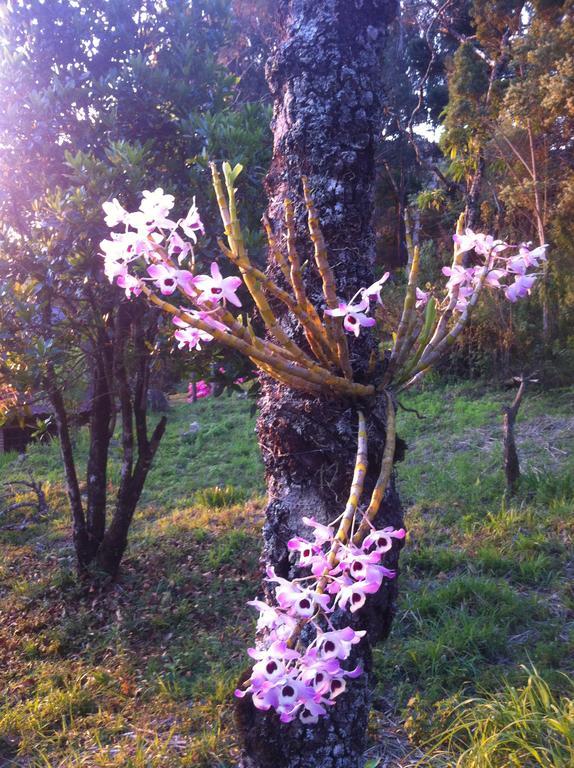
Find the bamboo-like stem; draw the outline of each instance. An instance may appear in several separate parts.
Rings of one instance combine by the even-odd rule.
[[[262,273],[256,277],[254,273],[260,271],[253,269],[245,248],[240,223],[238,218],[232,178],[226,177],[226,182],[228,197],[226,202],[221,178],[215,164],[211,163],[212,178],[221,215],[229,245],[229,249],[222,249],[225,254],[232,259],[242,274],[245,284],[251,295],[269,333],[282,345],[286,348],[297,361],[303,365],[314,366],[314,361],[300,349],[281,327],[260,287],[261,276],[268,286],[274,282]]]
[[[311,239],[314,246],[314,257],[322,282],[324,296],[329,309],[336,309],[338,304],[336,284],[333,272],[329,263],[324,238],[320,227],[317,213],[309,191],[307,179],[303,176],[302,180],[304,196],[308,215],[308,225]],[[342,325],[329,316],[325,316],[325,325],[330,336],[336,343],[339,362],[342,371],[347,379],[352,380],[352,371],[349,358],[349,352],[347,340]]]
[[[357,450],[353,476],[349,497],[344,511],[340,521],[338,531],[331,545],[328,557],[328,565],[318,582],[316,590],[319,594],[323,593],[328,582],[329,571],[337,564],[337,554],[342,544],[347,542],[360,498],[362,494],[367,467],[367,439],[366,422],[363,412],[358,410],[358,427]],[[303,618],[296,625],[287,643],[288,647],[293,648],[298,639],[302,629],[309,620]]]
[[[320,373],[305,368],[273,352],[269,351],[270,345],[266,344],[256,345],[231,332],[225,332],[213,327],[206,322],[193,316],[156,296],[146,285],[142,285],[142,291],[153,304],[172,315],[178,317],[191,326],[208,333],[218,342],[239,352],[252,360],[257,364],[261,362],[268,366],[279,375],[285,375],[298,378],[319,385],[323,391],[328,388],[339,394],[357,398],[374,396],[375,388],[371,385],[367,385],[351,382],[344,378],[336,376],[320,369]]]
[[[387,384],[391,379],[399,359],[412,318],[415,312],[416,296],[416,284],[418,276],[420,260],[420,251],[417,245],[413,250],[413,255],[401,318],[399,324],[388,367],[385,376],[384,383]]]
[[[294,375],[290,375],[286,373],[280,373],[270,365],[264,363],[260,360],[251,360],[264,372],[281,383],[293,389],[297,389],[318,396],[325,392],[321,385],[311,382]]]
[[[231,227],[231,218],[226,197],[224,191],[223,184],[215,163],[211,162],[210,164],[210,168],[212,175],[212,182],[215,193],[218,206],[226,234]]]
[[[396,414],[394,404],[390,393],[386,390],[387,408],[386,431],[385,443],[381,465],[381,469],[373,491],[369,505],[359,528],[351,540],[354,545],[359,546],[370,530],[372,524],[378,512],[392,475],[396,443]]]
[[[314,307],[307,296],[302,277],[300,260],[296,248],[295,228],[293,206],[290,200],[286,199],[284,203],[285,216],[287,253],[290,267],[289,276],[295,297],[298,303],[303,306],[326,338],[326,332]]]
[[[326,351],[328,347],[308,313],[285,291],[281,288],[266,274],[252,265],[244,263],[242,270],[243,274],[248,273],[256,280],[270,293],[280,300],[295,316],[314,341],[314,346],[310,345],[312,350],[328,368],[333,364],[327,357]],[[303,352],[290,338],[290,344],[284,344],[285,348],[289,351],[298,362],[310,368],[320,369],[315,361]],[[219,239],[217,242],[223,254],[234,264],[239,265],[239,258]]]
[[[362,411],[358,411],[358,441],[356,459],[349,497],[339,525],[339,527],[328,557],[331,568],[335,562],[336,553],[340,545],[348,540],[349,536],[349,532],[362,494],[367,467],[367,434],[365,417]]]
[[[421,363],[425,362],[431,355],[433,351],[446,335],[448,324],[458,302],[459,286],[455,285],[452,289],[448,305],[440,317],[430,341],[420,357]],[[452,268],[462,265],[463,254],[455,243],[453,255]],[[464,212],[458,218],[456,231],[458,235],[462,235],[464,231]]]
[[[409,264],[412,264],[412,261],[414,253],[414,242],[413,237],[412,222],[410,214],[408,207],[406,207],[404,213],[405,239]],[[410,267],[407,274],[407,279],[410,274]]]
[[[434,325],[436,318],[436,300],[431,296],[427,305],[424,324],[417,341],[416,349],[412,357],[406,363],[406,364],[398,369],[400,374],[395,383],[398,384],[402,383],[408,379],[410,374],[416,366],[429,341]]]
[[[289,277],[297,303],[309,316],[311,323],[309,327],[303,323],[304,331],[309,344],[316,355],[320,358],[327,357],[328,362],[338,365],[339,361],[336,352],[336,341],[329,338],[325,327],[322,323],[315,308],[308,298],[305,289],[302,277],[300,260],[296,249],[295,238],[295,229],[293,207],[290,200],[285,200],[284,204],[285,210],[285,221],[287,233],[287,252],[290,266]]]
[[[265,214],[262,219],[266,234],[268,243],[269,251],[271,258],[275,260],[284,276],[288,285],[291,285],[290,276],[290,271],[289,266],[281,250],[278,246],[274,237],[273,232],[268,218]]]
[[[422,330],[423,326],[423,322],[417,314],[416,312],[413,312],[399,353],[394,363],[394,371],[399,371],[413,349]]]

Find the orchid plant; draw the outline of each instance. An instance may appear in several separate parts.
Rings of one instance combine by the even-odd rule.
[[[375,529],[374,522],[391,477],[396,443],[395,406],[397,393],[413,385],[445,355],[462,332],[484,289],[500,291],[512,303],[530,294],[545,256],[545,247],[512,246],[487,234],[464,230],[462,216],[458,222],[451,265],[443,268],[447,286],[424,291],[418,285],[419,247],[412,248],[412,261],[401,318],[390,348],[380,343],[381,373],[371,384],[355,383],[349,357],[348,335],[356,337],[368,329],[385,328],[378,309],[389,272],[368,287],[360,287],[350,301],[340,300],[307,179],[303,179],[303,191],[315,265],[322,284],[325,306],[318,310],[306,295],[296,243],[292,201],[285,200],[285,244],[277,244],[269,223],[265,222],[270,254],[281,273],[287,289],[250,263],[237,213],[234,183],[242,167],[223,164],[223,180],[214,163],[210,168],[226,237],[218,242],[222,256],[237,268],[240,276],[223,276],[218,261],[212,261],[208,274],[198,274],[195,267],[195,247],[204,230],[195,201],[184,218],[169,218],[176,200],[161,189],[144,192],[138,212],[127,212],[116,199],[103,204],[106,222],[114,231],[101,244],[107,278],[122,288],[128,299],[143,294],[150,302],[172,316],[178,347],[196,350],[213,340],[247,356],[259,369],[287,386],[316,395],[324,394],[366,402],[380,394],[387,399],[386,441],[379,475],[367,505],[360,505],[367,466],[367,433],[364,412],[359,406],[356,462],[348,503],[333,525],[324,525],[309,517],[302,520],[313,530],[312,541],[296,536],[287,546],[308,574],[288,581],[269,570],[266,578],[274,586],[275,606],[258,600],[250,602],[258,611],[258,648],[248,651],[255,662],[245,686],[235,692],[240,698],[250,694],[255,708],[275,710],[285,723],[298,717],[304,724],[316,723],[345,689],[346,679],[356,677],[362,670],[341,667],[364,634],[348,625],[337,629],[331,619],[336,610],[339,617],[357,612],[385,581],[396,575],[382,563],[393,542],[405,538],[405,530]],[[257,336],[246,317],[235,317],[230,308],[243,306],[237,291],[246,286],[266,327],[266,338]],[[282,302],[300,323],[306,344],[297,344],[280,325],[269,303],[269,297]],[[474,252],[473,266],[463,264],[464,253]]]

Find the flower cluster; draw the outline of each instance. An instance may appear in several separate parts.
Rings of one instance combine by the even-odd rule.
[[[220,310],[228,305],[242,307],[237,292],[242,283],[241,278],[234,276],[224,277],[216,261],[211,263],[209,274],[196,274],[184,267],[186,260],[193,259],[193,248],[204,229],[194,200],[186,216],[177,220],[170,218],[175,198],[159,189],[144,192],[138,211],[128,213],[116,199],[103,204],[106,223],[111,227],[122,226],[122,231],[115,231],[101,243],[107,277],[123,288],[128,298],[139,295],[145,283],[151,283],[166,297],[179,290],[193,306],[185,309],[189,320],[203,320],[203,330],[177,316],[172,319],[177,328],[174,334],[180,348],[198,350],[213,338],[209,330],[229,331],[229,327],[222,319]],[[546,245],[531,250],[526,244],[515,247],[493,237],[467,229],[463,234],[455,234],[453,238],[459,255],[472,250],[482,261],[481,265],[465,267],[458,260],[441,271],[448,277],[445,305],[460,313],[464,313],[483,286],[502,290],[509,301],[514,302],[529,294],[537,278],[536,270],[545,259]],[[340,301],[337,307],[323,310],[327,317],[342,318],[344,330],[358,337],[361,329],[375,326],[376,320],[370,313],[372,302],[382,305],[381,289],[390,276],[388,272],[369,287],[360,289],[349,302]],[[415,287],[415,309],[423,309],[429,300],[429,293]],[[132,263],[143,260],[146,266],[145,275],[130,270]]]
[[[121,206],[117,199],[103,204],[106,222],[110,227],[123,226],[123,231],[111,233],[110,238],[102,241],[100,245],[103,252],[105,275],[123,288],[128,298],[139,295],[145,283],[152,283],[163,296],[173,295],[177,289],[196,305],[197,310],[186,310],[190,316],[199,318],[212,327],[225,331],[228,327],[214,316],[219,308],[228,302],[240,308],[241,302],[236,293],[243,280],[237,276],[223,277],[216,261],[210,265],[210,274],[194,275],[192,271],[182,268],[186,260],[193,256],[193,246],[197,241],[198,234],[204,234],[204,229],[194,200],[185,218],[176,221],[167,217],[174,205],[174,198],[159,188],[152,192],[145,191],[138,211],[130,213]],[[174,335],[180,348],[201,349],[201,344],[213,340],[207,331],[197,329],[177,316],[173,321],[177,328]],[[132,264],[140,262],[142,257],[147,266],[145,275],[139,276],[130,271]]]
[[[394,539],[404,539],[405,530],[389,528],[371,531],[360,546],[338,542],[334,551],[335,533],[333,528],[322,524],[311,518],[303,518],[304,523],[313,528],[313,541],[297,536],[288,542],[289,551],[298,554],[298,565],[310,569],[312,576],[290,580],[277,576],[272,568],[268,569],[267,580],[275,585],[275,607],[256,599],[250,602],[260,613],[257,625],[257,631],[265,636],[265,647],[256,650],[250,649],[249,654],[256,660],[247,687],[236,691],[238,698],[251,693],[254,706],[262,710],[275,709],[283,722],[289,722],[297,717],[305,724],[315,723],[346,687],[346,679],[361,675],[360,666],[347,671],[340,664],[349,658],[353,645],[358,644],[365,633],[348,626],[335,630],[328,618],[337,608],[354,613],[365,603],[366,595],[377,592],[384,579],[393,579],[396,573],[380,564],[383,555],[391,549]],[[305,649],[295,650],[289,641],[303,624],[311,623],[316,635]],[[336,559],[328,556],[336,550]]]
[[[455,295],[454,309],[461,313],[467,309],[470,299],[481,288],[483,283],[488,287],[502,289],[506,298],[513,303],[529,294],[538,276],[535,271],[546,258],[546,245],[530,250],[526,243],[518,246],[518,253],[508,256],[501,253],[517,248],[487,235],[467,229],[464,234],[454,234],[453,238],[459,254],[473,250],[484,262],[478,266],[465,267],[460,264],[444,267],[441,272],[449,278],[447,285],[447,299]],[[347,332],[359,336],[361,328],[375,325],[375,319],[368,314],[371,299],[382,305],[380,290],[390,275],[387,271],[383,277],[368,288],[361,288],[349,302],[340,301],[338,308],[325,310],[326,315],[343,318],[343,326]],[[429,298],[429,293],[415,287],[415,309],[425,308]],[[507,283],[500,283],[506,279]]]
[[[443,274],[448,277],[447,288],[450,297],[454,292],[456,300],[455,309],[463,313],[467,308],[470,300],[482,283],[491,288],[503,290],[505,297],[513,303],[529,294],[537,278],[535,271],[546,258],[546,245],[530,250],[525,243],[518,247],[518,253],[509,256],[501,255],[514,247],[501,240],[495,240],[490,236],[467,229],[463,235],[454,234],[453,239],[460,254],[473,250],[483,261],[483,265],[466,267],[456,264],[442,269]]]

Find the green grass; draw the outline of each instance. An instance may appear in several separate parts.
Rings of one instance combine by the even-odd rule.
[[[467,699],[453,706],[447,701],[441,708],[440,713],[445,725],[444,735],[432,750],[430,757],[432,761],[457,754],[456,768],[505,768],[509,766],[538,766],[542,768],[570,768],[574,763],[574,680],[566,675],[562,680],[563,694],[556,694],[534,667],[524,670],[528,675],[527,683],[519,687],[506,684],[501,691]]]
[[[237,495],[235,501],[241,501],[264,490],[261,462],[255,436],[255,416],[250,413],[250,404],[236,396],[203,399],[192,405],[182,395],[172,398],[165,435],[147,480],[142,499],[142,505],[151,504],[166,510],[172,509],[183,502],[187,504],[195,492],[220,486],[226,486],[228,497],[234,487]],[[34,473],[45,482],[62,487],[62,471],[58,443],[53,441],[48,444],[34,444],[28,449],[27,462]],[[119,480],[121,448],[118,431],[111,445],[111,464],[109,479],[112,485],[117,485]],[[88,436],[85,429],[75,432],[74,439],[79,458],[80,480],[84,479],[84,470],[88,446]],[[14,461],[14,456],[0,454],[6,475]],[[151,415],[150,420],[152,424],[155,417]]]
[[[574,429],[572,390],[529,395],[524,401],[515,430],[524,471],[519,493],[511,502],[505,502],[501,438],[501,406],[512,396],[465,387],[446,387],[423,391],[405,398],[405,406],[433,416],[421,421],[414,413],[400,412],[399,432],[411,446],[405,461],[398,469],[400,492],[410,504],[407,514],[408,542],[401,559],[402,575],[399,614],[389,641],[374,652],[381,696],[400,712],[411,742],[426,752],[428,745],[437,742],[454,716],[471,721],[476,704],[469,702],[469,696],[508,697],[509,690],[528,690],[526,665],[536,665],[536,682],[560,698],[572,728],[572,688],[564,685],[564,673],[574,670],[574,614],[571,556],[574,533],[574,458],[571,445]],[[436,765],[482,768],[539,765],[525,758],[518,746],[510,746],[503,759],[471,755],[474,743],[452,736],[445,749],[437,750]],[[487,737],[496,742],[499,722],[495,721]],[[539,764],[560,767],[570,763],[557,761]],[[529,732],[535,746],[537,730]],[[420,764],[431,764],[429,755]]]
[[[69,519],[57,444],[32,447],[28,462],[44,484],[52,512],[48,520],[17,512],[2,521],[0,571],[0,765],[118,768],[230,768],[236,764],[237,746],[232,714],[234,681],[246,664],[245,648],[253,641],[254,613],[244,604],[258,592],[263,476],[248,402],[234,397],[188,404],[180,397],[175,400],[168,427],[135,520],[120,581],[104,593],[77,582],[69,538]],[[404,398],[404,405],[427,415],[425,420],[400,410],[397,424],[410,449],[397,472],[406,509],[408,537],[401,559],[400,600],[391,638],[374,652],[378,683],[376,701],[385,702],[385,713],[375,710],[371,738],[390,750],[387,731],[375,725],[379,717],[389,717],[401,752],[396,764],[469,768],[566,767],[572,762],[573,690],[574,603],[571,556],[574,527],[573,390],[527,393],[516,428],[524,475],[518,496],[505,502],[501,442],[501,408],[513,395],[469,386],[428,388]],[[0,471],[7,477],[22,470],[12,457],[0,456]],[[114,445],[110,487],[112,494],[118,477],[118,447]],[[81,455],[87,450],[86,435],[81,431],[74,437]]]
[[[249,402],[236,397],[204,400],[192,405],[179,396],[173,400],[166,434],[156,458],[133,527],[120,581],[111,590],[100,592],[76,582],[63,477],[57,443],[31,446],[26,463],[45,487],[53,515],[45,521],[17,513],[2,521],[11,527],[0,532],[1,563],[0,568],[0,680],[4,694],[0,703],[0,766],[15,759],[32,768],[59,766],[207,767],[232,765],[235,755],[232,711],[234,682],[246,663],[245,647],[252,642],[254,617],[246,602],[257,593],[263,477]],[[109,488],[111,501],[118,478],[119,446],[113,445]],[[13,456],[2,456],[3,470],[9,478],[22,472],[21,462]],[[81,465],[86,461],[87,434],[80,430],[74,437]],[[189,430],[192,422],[199,423],[199,431]]]

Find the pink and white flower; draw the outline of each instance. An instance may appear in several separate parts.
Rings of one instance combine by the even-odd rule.
[[[415,308],[424,308],[428,301],[429,297],[429,293],[422,290],[416,287],[416,301]]]
[[[467,229],[463,235],[453,234],[453,240],[458,247],[458,252],[463,253],[474,249],[480,255],[487,256],[493,253],[497,253],[510,247],[501,240],[496,240],[490,235],[486,235],[482,233],[474,233],[471,229]]]
[[[217,262],[212,262],[210,269],[211,276],[205,275],[198,275],[193,278],[193,285],[199,292],[197,299],[198,303],[228,301],[232,304],[238,307],[242,306],[240,301],[236,293],[242,282],[239,277],[229,277],[223,278]]]
[[[369,299],[364,293],[358,304],[348,303],[340,301],[336,309],[326,309],[324,314],[334,317],[343,317],[343,326],[348,333],[352,333],[357,337],[359,336],[361,327],[371,327],[377,323],[375,319],[366,315],[365,311],[369,306]]]
[[[148,274],[155,280],[155,284],[160,290],[163,295],[172,295],[178,287],[177,270],[164,264],[151,264],[147,270]]]
[[[183,240],[177,232],[173,231],[170,236],[167,244],[168,250],[168,255],[173,258],[177,258],[179,264],[182,264],[185,259],[192,249],[191,244]]]
[[[376,551],[383,554],[389,551],[392,547],[393,539],[404,539],[406,535],[405,529],[395,529],[391,527],[385,527],[384,529],[371,531],[365,538],[362,545],[363,550],[367,552]]]
[[[304,524],[314,529],[313,532],[315,540],[315,544],[320,546],[327,542],[333,541],[334,533],[334,528],[320,523],[313,518],[303,516],[302,520]]]
[[[186,236],[193,240],[194,243],[197,242],[197,233],[204,235],[205,231],[204,226],[202,222],[195,202],[195,198],[193,198],[192,204],[185,218],[180,220],[178,223],[181,228],[184,232]]]
[[[142,200],[139,207],[142,214],[145,225],[149,227],[167,228],[172,229],[176,226],[176,223],[167,218],[169,211],[173,208],[175,200],[174,195],[165,194],[162,188],[157,188],[152,192],[145,190],[142,194]],[[141,217],[135,220],[140,221]]]
[[[384,283],[389,279],[390,273],[386,271],[382,277],[367,288],[362,291],[363,295],[369,298],[375,298],[377,302],[381,305],[383,304],[381,297],[381,290]]]
[[[139,296],[142,290],[142,285],[140,280],[126,272],[124,273],[118,274],[116,282],[117,285],[125,289],[125,294],[128,299]]]
[[[531,292],[533,286],[537,279],[535,275],[516,275],[513,283],[505,288],[505,294],[507,299],[513,303],[526,296]]]
[[[212,340],[213,336],[206,332],[194,327],[177,316],[173,318],[173,322],[178,328],[174,334],[175,339],[179,342],[178,347],[182,348],[186,347],[190,350],[201,350],[201,344]]]
[[[318,649],[323,659],[335,658],[345,660],[350,655],[352,646],[358,644],[365,635],[367,631],[363,630],[357,631],[348,626],[342,629],[319,633],[315,642]]]
[[[117,198],[113,198],[111,202],[108,201],[103,203],[102,206],[106,215],[104,219],[105,222],[108,227],[112,228],[121,223],[125,223],[128,213],[120,204]]]
[[[456,286],[464,285],[472,281],[475,274],[475,268],[472,267],[468,268],[456,264],[451,267],[445,265],[442,269],[442,274],[449,277],[447,284],[447,288],[450,292]]]

